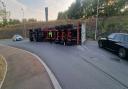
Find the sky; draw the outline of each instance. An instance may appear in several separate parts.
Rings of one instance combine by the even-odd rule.
[[[29,18],[34,18],[40,21],[45,20],[45,12],[44,8],[47,7],[49,8],[49,20],[53,20],[57,19],[58,12],[67,10],[68,8],[75,0],[1,0],[4,1],[7,7],[7,10],[10,11],[11,15],[10,13],[10,18],[20,19],[20,21],[23,17],[23,10],[24,12],[24,17],[28,19]]]

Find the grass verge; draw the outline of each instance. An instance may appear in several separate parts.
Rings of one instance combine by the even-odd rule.
[[[0,89],[2,85],[5,78],[6,73],[7,69],[7,64],[3,56],[0,55]]]

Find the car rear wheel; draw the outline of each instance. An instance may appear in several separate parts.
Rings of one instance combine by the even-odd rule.
[[[120,56],[118,57],[125,58],[126,58],[126,50],[124,48],[120,48],[119,51],[118,55]]]
[[[99,43],[98,43],[100,48],[103,48],[103,44],[100,40]]]

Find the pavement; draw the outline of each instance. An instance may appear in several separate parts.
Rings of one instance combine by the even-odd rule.
[[[4,56],[6,60],[8,65],[7,74],[2,87],[1,89],[54,89],[53,85],[51,81],[47,72],[42,64],[38,61],[36,57],[29,53],[28,53],[25,51],[18,49],[6,46],[4,46],[0,45],[0,54]]]
[[[19,42],[12,42],[11,40],[8,40],[4,41],[0,41],[1,45],[2,44],[8,45],[23,49],[27,50],[34,53],[40,57],[48,66],[54,74],[62,87],[62,89],[128,89],[128,76],[127,78],[128,73],[127,68],[128,70],[128,62],[125,60],[121,59],[116,55],[106,50],[98,48],[97,42],[95,41],[87,41],[86,45],[78,46],[65,46],[61,45],[53,44],[42,42],[41,43],[35,42],[30,42],[27,40],[26,40]]]

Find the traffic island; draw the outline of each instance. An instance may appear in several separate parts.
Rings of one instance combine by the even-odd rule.
[[[0,56],[0,89],[1,89],[1,87],[4,81],[6,75],[7,69],[7,64],[5,59],[1,54]]]
[[[3,84],[1,88],[2,89],[54,89],[54,87],[48,74],[46,70],[39,60],[37,60],[37,58],[30,53],[26,52],[26,51],[15,48],[10,47],[6,46],[2,46],[2,44],[0,47],[1,51],[0,49],[0,54],[4,56],[7,62],[8,66],[8,68],[7,73]]]

